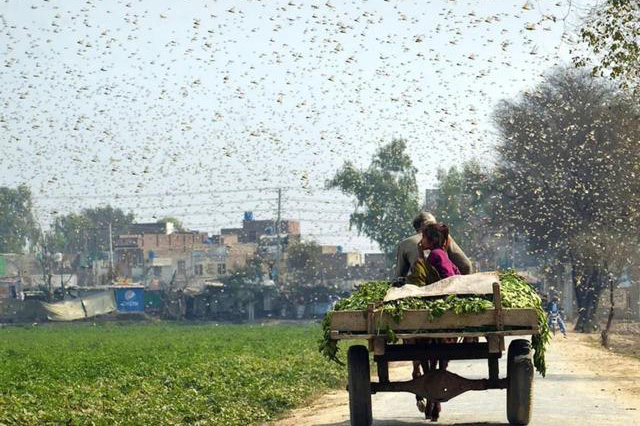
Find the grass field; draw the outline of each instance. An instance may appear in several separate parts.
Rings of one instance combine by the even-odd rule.
[[[344,383],[345,369],[324,359],[317,351],[317,341],[321,333],[319,325],[312,324],[290,325],[253,325],[104,323],[84,324],[55,324],[19,327],[13,326],[0,328],[0,425],[24,425],[61,424],[74,425],[97,424],[157,425],[174,424],[249,425],[273,418],[284,410],[300,404],[324,390]]]

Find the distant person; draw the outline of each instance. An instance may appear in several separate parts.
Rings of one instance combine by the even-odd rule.
[[[398,243],[397,248],[397,258],[395,275],[396,279],[407,276],[418,259],[424,259],[424,256],[429,254],[428,251],[424,251],[420,250],[419,243],[423,239],[422,232],[423,228],[428,225],[437,223],[435,218],[431,213],[423,212],[414,218],[413,223],[416,234]],[[449,236],[446,251],[449,258],[458,269],[462,275],[470,274],[472,269],[470,261],[462,250],[451,236]]]
[[[549,327],[553,327],[553,321],[556,321],[558,327],[563,334],[565,338],[567,337],[566,326],[564,322],[561,308],[557,297],[553,297],[547,306],[548,318],[548,323]]]

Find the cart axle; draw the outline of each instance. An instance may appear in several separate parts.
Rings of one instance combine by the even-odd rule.
[[[428,398],[434,401],[445,402],[469,390],[507,389],[507,379],[490,380],[486,379],[467,379],[445,370],[434,370],[410,381],[401,382],[371,383],[371,393],[384,392],[409,392],[424,398]]]

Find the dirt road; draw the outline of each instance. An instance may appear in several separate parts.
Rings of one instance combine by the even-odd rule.
[[[535,391],[532,425],[557,426],[608,425],[640,425],[640,360],[614,354],[593,345],[591,336],[572,334],[567,340],[558,335],[553,341],[547,355],[548,373],[546,379],[536,374],[534,385]],[[506,392],[498,390],[468,392],[444,404],[440,419],[435,425],[506,425]],[[319,398],[308,407],[291,412],[287,417],[271,424],[281,426],[349,426],[348,394],[341,389]],[[429,424],[415,407],[414,395],[402,393],[382,393],[373,396],[374,425],[405,426]],[[450,364],[452,371],[470,378],[479,378],[486,375],[486,361],[455,361]],[[410,378],[410,365],[404,364],[391,369],[392,378],[406,380]],[[505,356],[501,361],[501,376],[506,371]]]

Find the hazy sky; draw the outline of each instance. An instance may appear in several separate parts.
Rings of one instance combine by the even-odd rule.
[[[472,159],[491,162],[496,139],[491,126],[491,111],[500,99],[510,98],[538,83],[543,73],[558,64],[569,63],[572,36],[586,2],[568,5],[566,1],[356,1],[352,2],[262,1],[130,1],[78,2],[52,1],[5,1],[0,7],[0,47],[4,64],[0,89],[2,163],[0,185],[30,184],[34,192],[39,220],[47,224],[54,215],[108,203],[134,212],[139,221],[151,221],[170,213],[182,219],[188,227],[216,233],[220,227],[239,226],[244,210],[253,210],[257,218],[274,218],[276,187],[284,187],[284,218],[301,219],[303,232],[321,242],[364,251],[377,251],[376,245],[346,229],[353,201],[339,193],[321,190],[324,183],[347,159],[364,167],[378,147],[396,137],[406,138],[414,158],[421,190],[435,185],[436,170]]]

